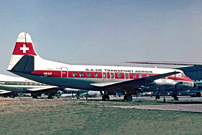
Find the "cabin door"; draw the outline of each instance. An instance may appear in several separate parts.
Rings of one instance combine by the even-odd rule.
[[[62,67],[61,70],[61,80],[62,82],[66,82],[68,79],[68,68],[66,67]]]

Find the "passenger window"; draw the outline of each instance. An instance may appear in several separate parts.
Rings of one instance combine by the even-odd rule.
[[[118,74],[118,78],[121,78],[121,74],[119,72]]]
[[[83,72],[80,72],[80,77],[83,77]]]
[[[106,73],[103,73],[103,78],[106,78]]]
[[[73,72],[73,77],[76,77],[76,72]]]
[[[136,74],[133,74],[133,78],[136,79]]]
[[[88,71],[87,76],[88,77],[92,76],[91,75]]]
[[[139,78],[142,78],[142,74],[139,74]]]
[[[111,78],[114,78],[114,73],[109,74],[111,75]]]
[[[128,79],[129,78],[129,74],[127,73],[125,73],[125,78]]]
[[[94,74],[96,78],[98,77],[98,73],[97,72]]]

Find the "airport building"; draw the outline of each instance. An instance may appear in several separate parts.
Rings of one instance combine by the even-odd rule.
[[[193,67],[188,67],[178,68],[183,71],[184,71],[185,75],[192,79],[193,81],[197,82],[201,82],[202,80],[202,66],[191,66]]]

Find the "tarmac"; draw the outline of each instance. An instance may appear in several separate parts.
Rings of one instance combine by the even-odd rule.
[[[156,110],[162,110],[177,111],[192,112],[202,113],[202,104],[180,104],[176,105],[147,105],[131,106],[109,106],[112,107],[126,108],[124,109],[128,108],[133,109],[131,108],[141,109]]]
[[[165,103],[165,105],[142,105],[126,106],[109,106],[112,107],[116,107],[128,109],[127,108],[133,109],[132,108],[140,109],[157,110],[161,110],[178,111],[189,112],[202,113],[202,97],[192,97],[186,96],[182,96],[180,97],[179,98],[179,102],[175,102],[171,104],[170,105],[169,102],[174,100],[173,99],[172,97],[166,97],[168,103]],[[155,98],[154,97],[150,98],[152,97],[133,97],[133,100],[155,100]],[[162,96],[159,100],[163,102],[163,98]],[[113,96],[112,100],[116,99]]]

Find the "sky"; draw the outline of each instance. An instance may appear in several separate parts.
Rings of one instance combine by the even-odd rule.
[[[202,0],[124,0],[63,0],[20,0],[16,1],[8,0],[1,0],[0,7],[0,45],[1,51],[0,56],[0,74],[10,75],[13,76],[13,74],[6,71],[12,54],[17,37],[20,32],[28,32],[31,36],[36,52],[43,58],[68,64],[107,65],[126,65],[124,61],[169,61],[192,62],[202,62]],[[137,66],[131,63],[130,66]]]

